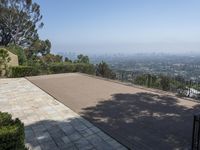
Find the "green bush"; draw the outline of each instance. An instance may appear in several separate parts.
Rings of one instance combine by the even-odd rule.
[[[102,62],[96,65],[96,75],[99,76],[104,77],[102,78],[116,79],[116,74],[111,70],[109,66],[106,62],[102,61]]]
[[[92,64],[78,63],[56,63],[58,64],[53,64],[49,65],[49,71],[52,73],[62,73],[77,72],[85,73],[89,74],[93,74],[95,73],[95,69],[93,65]]]
[[[89,74],[95,74],[95,68],[92,64],[80,63],[76,63],[74,64],[75,66],[75,72],[79,72]]]
[[[30,76],[34,76],[39,74],[39,69],[37,67],[29,66],[14,66],[16,67],[12,66],[14,67],[9,67],[8,77],[21,77]]]
[[[12,120],[11,115],[7,113],[4,113],[0,112],[0,150],[26,150],[26,148],[24,142],[25,137],[24,130],[24,126],[22,122],[18,119]]]
[[[65,73],[74,72],[75,71],[75,67],[74,64],[70,63],[57,63],[49,65],[49,69],[50,73]]]
[[[78,63],[54,63],[43,66],[44,65],[37,66],[39,65],[31,66],[21,66],[9,67],[8,76],[9,77],[14,77],[12,78],[18,77],[33,76],[43,74],[53,74],[62,73],[79,72],[89,74],[95,74],[95,68],[92,64]]]

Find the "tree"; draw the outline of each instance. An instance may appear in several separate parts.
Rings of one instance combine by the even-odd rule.
[[[50,53],[51,45],[51,43],[48,39],[44,41],[41,41],[41,46],[39,50],[38,49],[39,54],[40,52],[42,56],[46,55]]]
[[[71,61],[68,57],[65,57],[65,62],[69,62],[72,63],[72,59]]]
[[[62,56],[58,55],[51,54],[47,54],[47,55],[41,57],[40,60],[44,63],[55,63],[62,62]]]
[[[166,91],[170,89],[170,78],[166,76],[161,76],[160,84],[163,91],[164,90]]]
[[[9,56],[8,51],[6,49],[0,48],[0,76],[2,74],[2,70],[3,71],[7,72],[7,66],[11,59]]]
[[[0,45],[5,46],[6,46],[11,43],[25,47],[29,46],[31,44],[33,40],[38,39],[38,35],[37,30],[43,26],[43,23],[41,22],[42,16],[40,13],[40,7],[37,3],[33,3],[32,0],[0,0]]]
[[[36,40],[31,44],[29,48],[26,49],[26,53],[27,57],[30,57],[40,55],[44,56],[48,54],[50,54],[51,44],[51,43],[48,39],[44,41],[42,40],[36,39],[38,40]]]
[[[151,87],[152,85],[152,76],[149,74],[147,74],[147,87]]]
[[[146,87],[146,75],[144,74],[145,75],[140,75],[135,78],[134,83],[140,85],[145,85]]]
[[[190,79],[189,81],[188,93],[188,97],[190,97],[191,93],[191,89],[192,81]]]
[[[112,71],[109,67],[108,64],[102,61],[102,62],[96,65],[96,74],[97,76],[101,76],[105,78],[116,79],[116,74],[113,72]]]
[[[90,60],[89,62],[89,57],[87,56],[85,56],[81,54],[77,56],[77,60],[75,60],[75,63],[85,63],[89,64]]]

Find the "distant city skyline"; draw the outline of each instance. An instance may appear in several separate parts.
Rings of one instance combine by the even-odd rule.
[[[43,29],[39,30],[40,37],[43,39],[49,39],[52,43],[52,52],[69,52],[93,54],[114,53],[127,53],[150,52],[177,53],[180,52],[186,53],[195,52],[195,53],[200,51],[200,0],[169,0],[165,1],[157,0],[108,0],[110,1],[102,0],[61,0],[57,1],[53,0],[49,1],[39,0],[34,0],[41,5],[41,12],[43,16],[43,21],[45,25]]]

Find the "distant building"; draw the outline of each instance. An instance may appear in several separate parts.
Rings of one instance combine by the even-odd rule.
[[[200,91],[197,90],[192,88],[188,88],[186,95],[188,95],[186,96],[193,98],[191,97],[196,98],[200,95]]]

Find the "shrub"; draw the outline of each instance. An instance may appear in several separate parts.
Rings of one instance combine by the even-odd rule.
[[[99,76],[106,78],[112,79],[116,79],[116,74],[110,69],[108,64],[106,62],[102,61],[102,62],[96,65],[96,75]]]
[[[12,120],[11,115],[7,113],[4,113],[0,112],[0,150],[26,150],[24,142],[25,137],[24,130],[24,126],[22,122],[18,119]]]
[[[170,78],[166,76],[161,76],[160,87],[161,85],[162,90],[168,91],[169,89],[170,91]]]
[[[9,67],[9,70],[8,77],[20,77],[31,76],[38,75],[39,73],[39,69],[35,67],[31,66],[14,66],[16,67],[12,66],[14,67]]]
[[[59,63],[57,64],[51,64],[49,67],[50,72],[53,73],[62,73],[77,72],[85,73],[89,74],[93,74],[95,73],[95,69],[93,65],[92,64],[78,63]]]
[[[95,68],[92,64],[80,63],[75,63],[75,72],[79,72],[89,74],[95,74]]]
[[[9,68],[8,77],[19,77],[32,76],[42,74],[53,74],[62,73],[79,72],[89,74],[95,74],[95,68],[92,64],[78,63],[51,63],[53,64],[41,65],[41,63],[39,67],[38,65],[32,66],[21,66],[11,67]]]
[[[74,72],[75,70],[75,68],[74,64],[70,63],[56,63],[58,64],[53,64],[49,65],[49,71],[52,73],[65,73]]]

